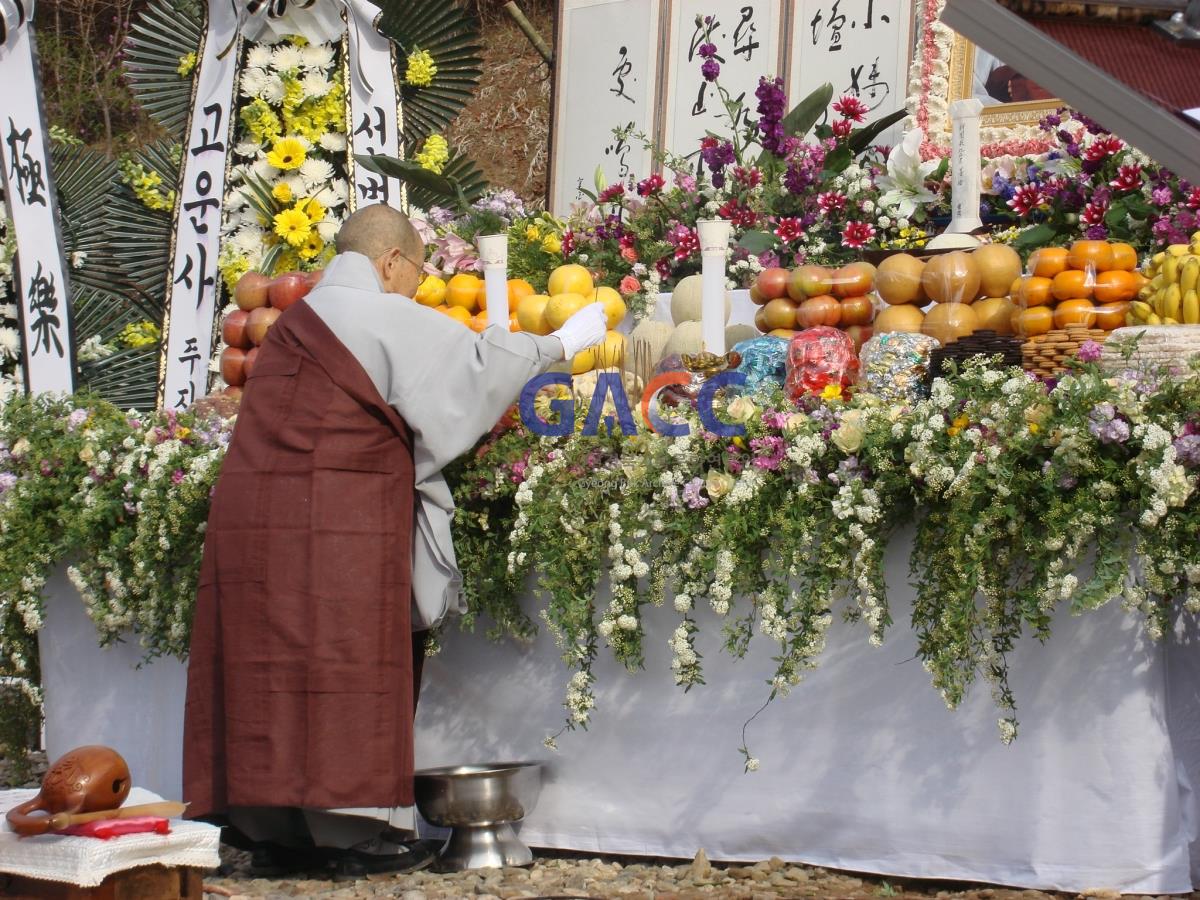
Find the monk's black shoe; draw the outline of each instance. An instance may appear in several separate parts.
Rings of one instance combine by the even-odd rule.
[[[260,844],[251,850],[250,875],[256,878],[276,878],[327,870],[329,859],[326,852],[316,848],[304,849],[296,849],[268,844]]]
[[[394,845],[397,852],[366,852],[362,850],[351,849],[338,852],[333,861],[335,881],[352,880],[380,873],[404,874],[424,869],[433,863],[437,854],[433,845],[422,841],[415,841],[407,844]]]

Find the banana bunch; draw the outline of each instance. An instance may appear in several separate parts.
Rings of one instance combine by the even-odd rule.
[[[1200,324],[1200,230],[1192,234],[1190,244],[1173,244],[1154,256],[1144,273],[1150,280],[1140,289],[1137,299],[1132,302],[1126,320],[1126,325],[1163,325]]]

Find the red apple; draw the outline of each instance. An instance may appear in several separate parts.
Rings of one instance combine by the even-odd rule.
[[[835,326],[839,324],[841,317],[841,307],[838,301],[832,295],[820,295],[809,298],[798,305],[796,316],[797,326],[804,329],[820,325]]]
[[[841,324],[845,326],[866,325],[872,321],[874,313],[872,299],[868,296],[860,295],[847,297],[841,301]]]
[[[870,325],[852,325],[845,329],[846,335],[853,341],[856,352],[861,351],[863,344],[873,336],[873,327]]]
[[[227,385],[240,386],[244,383],[245,379],[244,363],[246,352],[240,348],[229,346],[222,351],[220,359],[220,375]]]
[[[762,306],[769,300],[763,296],[759,290],[757,284],[751,284],[748,290],[750,301],[758,306]]]
[[[246,333],[246,323],[250,313],[245,310],[239,309],[227,315],[222,325],[222,338],[228,346],[247,349],[253,345]]]
[[[789,278],[789,273],[784,269],[775,267],[763,270],[756,279],[756,286],[760,294],[768,300],[786,296]]]
[[[789,297],[795,301],[799,302],[805,299],[821,295],[831,294],[833,289],[833,274],[829,269],[814,265],[806,265],[792,271],[788,283],[787,290]]]
[[[268,330],[281,313],[279,309],[268,307],[261,307],[250,312],[246,327],[246,331],[254,345],[260,345],[264,339]]]
[[[269,299],[271,307],[281,311],[286,309],[305,296],[311,288],[307,275],[300,273],[286,273],[275,278],[272,282],[269,289]]]
[[[247,311],[266,306],[268,302],[268,291],[271,280],[268,276],[258,272],[251,271],[244,274],[237,283],[234,290],[234,300],[240,309]]]
[[[250,377],[259,352],[259,347],[252,347],[246,354],[244,362],[244,370],[246,378]]]
[[[766,319],[766,311],[764,306],[756,311],[754,319],[754,322],[759,331],[765,333],[771,330],[771,329]]]

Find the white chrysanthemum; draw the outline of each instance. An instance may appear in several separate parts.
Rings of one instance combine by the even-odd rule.
[[[307,194],[308,189],[304,180],[297,172],[293,172],[279,180],[287,186],[295,199]]]
[[[256,98],[262,96],[270,77],[264,70],[255,68],[248,68],[243,72],[240,85],[240,90],[242,95],[249,98]]]
[[[270,47],[264,44],[258,43],[254,43],[248,53],[246,65],[249,67],[263,69],[270,65],[272,57],[272,52]]]
[[[308,192],[313,192],[334,178],[334,170],[331,164],[323,159],[315,158],[309,158],[299,167],[299,174],[306,184]]]
[[[307,69],[327,69],[332,66],[334,59],[333,48],[326,44],[311,44],[300,49],[301,64]]]
[[[333,153],[344,152],[348,144],[346,135],[341,133],[330,132],[321,135],[318,142],[322,149]]]
[[[254,157],[263,149],[262,144],[254,141],[243,141],[234,146],[234,151],[236,155],[244,157]]]
[[[270,104],[281,104],[285,95],[285,89],[283,81],[278,75],[271,75],[265,79],[259,96]]]
[[[318,98],[326,96],[329,93],[333,86],[332,82],[324,75],[318,72],[310,72],[301,79],[301,88],[306,98]]]
[[[258,253],[262,249],[264,241],[264,230],[256,225],[252,225],[240,229],[230,240],[230,246],[238,255],[247,256]]]
[[[13,304],[0,304],[0,318],[9,319],[16,319],[18,315],[17,305]]]
[[[10,357],[16,357],[20,352],[20,335],[15,329],[9,328],[0,328],[0,353]]]
[[[303,65],[304,55],[302,49],[289,43],[276,46],[271,54],[271,65],[277,71],[282,72],[299,69]]]
[[[273,182],[279,171],[264,158],[256,161],[250,166],[250,171],[257,179]]]
[[[317,224],[317,231],[319,235],[324,242],[328,243],[334,240],[340,227],[340,223],[327,219]]]

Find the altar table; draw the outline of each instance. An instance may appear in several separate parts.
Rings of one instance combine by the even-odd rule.
[[[603,652],[597,667],[596,708],[588,731],[564,732],[551,752],[541,742],[564,722],[562,699],[569,675],[545,629],[529,646],[447,630],[442,653],[427,662],[417,724],[417,765],[426,766],[506,760],[546,760],[547,784],[520,834],[529,845],[601,853],[688,857],[704,847],[710,859],[736,861],[769,857],[883,875],[980,881],[1043,889],[1117,888],[1126,893],[1185,893],[1200,881],[1200,633],[1181,628],[1173,641],[1155,645],[1117,603],[1076,618],[1061,610],[1046,646],[1028,638],[1009,658],[1021,732],[1009,747],[1001,743],[987,683],[980,682],[957,711],[947,710],[915,655],[915,638],[908,624],[914,592],[906,582],[911,532],[893,539],[886,563],[894,624],[881,648],[868,645],[866,629],[834,619],[820,664],[788,697],[775,700],[751,725],[747,738],[761,770],[742,772],[741,725],[765,700],[774,644],[757,636],[745,660],[735,661],[722,652],[716,615],[701,610],[699,645],[707,683],[686,694],[672,683],[668,640],[679,618],[668,605],[646,610],[646,672],[627,674]],[[184,667],[171,659],[135,672],[136,643],[100,651],[77,594],[62,577],[54,579],[42,644],[50,756],[82,743],[109,743],[126,755],[140,782],[169,797],[178,795]]]

